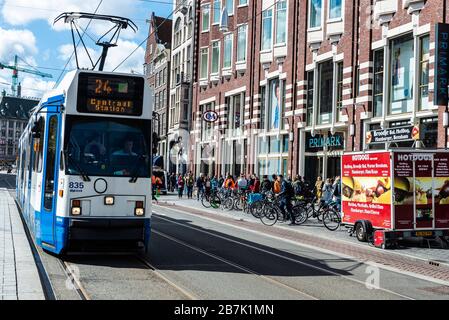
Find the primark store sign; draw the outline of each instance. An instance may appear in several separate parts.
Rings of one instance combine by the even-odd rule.
[[[435,95],[434,100],[436,105],[447,105],[449,96],[448,90],[449,80],[449,24],[437,23],[435,29],[435,35],[436,39],[435,50],[435,72],[434,81]]]

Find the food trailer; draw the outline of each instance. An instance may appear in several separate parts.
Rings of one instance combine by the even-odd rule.
[[[384,151],[370,151],[351,153],[347,153],[342,156],[342,223],[351,229],[360,241],[372,241],[376,247],[386,248],[396,245],[397,241],[405,238],[416,237],[448,239],[449,231],[449,150],[426,150],[397,148]]]

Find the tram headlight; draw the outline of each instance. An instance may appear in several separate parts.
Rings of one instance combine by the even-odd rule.
[[[71,214],[76,216],[81,215],[81,205],[80,200],[72,200]]]
[[[104,199],[104,204],[107,205],[114,205],[114,197],[112,196],[106,196]]]
[[[136,201],[136,203],[135,212],[134,212],[136,216],[144,216],[145,212],[145,211],[143,207],[143,201]]]

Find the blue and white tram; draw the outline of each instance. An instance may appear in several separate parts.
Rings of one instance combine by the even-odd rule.
[[[20,139],[17,176],[17,199],[25,220],[38,245],[46,250],[57,254],[80,247],[88,249],[96,243],[107,244],[109,248],[148,247],[150,234],[152,158],[151,154],[152,110],[153,103],[151,89],[147,86],[143,76],[81,70],[76,70],[67,74],[56,89],[46,94],[34,110],[29,122]]]

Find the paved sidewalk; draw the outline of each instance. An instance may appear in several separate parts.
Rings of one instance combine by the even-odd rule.
[[[328,239],[333,239],[342,242],[349,242],[353,244],[364,246],[370,246],[369,244],[360,242],[354,237],[349,237],[346,227],[340,227],[340,229],[333,232],[326,229],[323,224],[316,221],[316,219],[312,219],[300,226],[289,226],[285,224],[277,224],[273,227],[298,232],[304,234],[312,235]],[[165,203],[178,206],[179,208],[184,207],[199,210],[210,214],[229,217],[239,220],[261,224],[260,220],[255,218],[251,215],[236,211],[230,211],[219,209],[206,208],[194,198],[195,199],[187,199],[185,196],[181,201],[174,193],[169,195],[160,197],[158,201],[162,204]],[[406,247],[402,247],[399,249],[389,249],[388,252],[419,259],[427,260],[449,265],[449,249],[432,248],[428,248],[425,242],[421,247],[420,243],[408,243]]]
[[[0,300],[44,300],[45,298],[38,272],[28,240],[21,219],[14,200],[6,189],[0,187]]]

